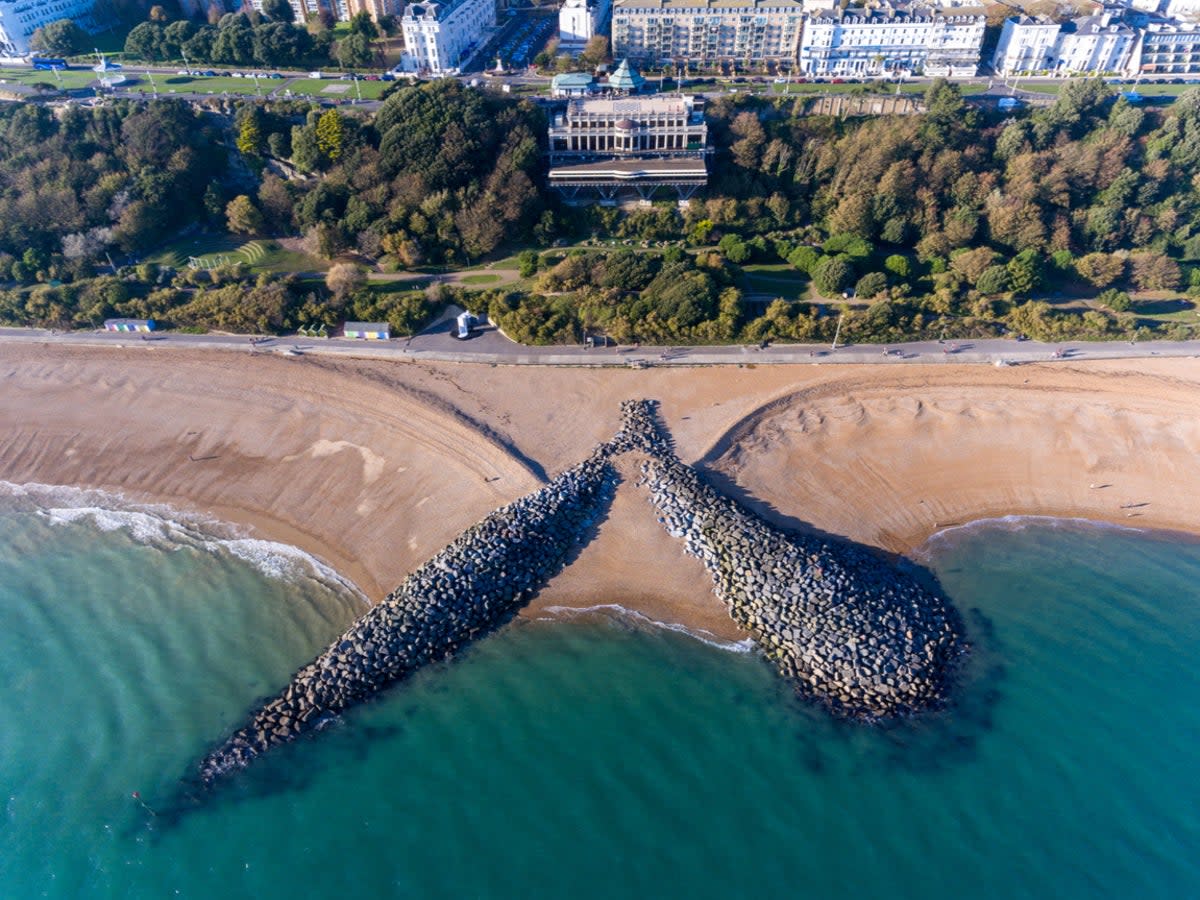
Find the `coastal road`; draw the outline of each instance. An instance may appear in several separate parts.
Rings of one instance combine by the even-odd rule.
[[[248,353],[270,353],[288,356],[323,355],[382,359],[446,361],[491,365],[541,365],[621,367],[810,364],[864,364],[895,365],[967,363],[1003,366],[1039,362],[1169,357],[1200,357],[1200,341],[1172,342],[1069,342],[1052,344],[1002,339],[845,346],[781,344],[768,346],[744,345],[703,347],[583,346],[532,347],[513,343],[490,325],[465,342],[450,337],[451,318],[446,316],[418,336],[387,341],[369,341],[337,338],[313,339],[296,336],[283,337],[161,332],[143,335],[97,331],[57,332],[41,329],[0,328],[0,343],[118,347],[136,351],[159,352],[174,349],[204,349]]]

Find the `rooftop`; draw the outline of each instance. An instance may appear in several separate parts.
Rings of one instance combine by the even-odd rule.
[[[569,72],[555,75],[552,80],[552,88],[556,89],[564,87],[586,87],[593,84],[594,80],[591,74],[586,72]]]
[[[799,12],[803,10],[803,0],[615,0],[614,6],[618,8],[649,9],[746,9],[784,9]]]
[[[583,115],[594,116],[620,116],[634,119],[658,115],[687,115],[695,108],[692,98],[679,95],[658,95],[649,97],[631,98],[594,98],[574,100],[568,105],[571,116]]]
[[[944,14],[940,11],[925,7],[915,5],[903,10],[892,6],[884,6],[880,8],[850,8],[814,14],[810,20],[815,23],[828,24],[832,23],[872,25],[945,22],[953,24],[984,24],[986,16],[971,14]]]
[[[551,168],[549,174],[550,180],[591,176],[610,176],[622,178],[651,177],[698,177],[707,175],[706,165],[704,159],[688,158],[664,158],[656,159],[612,160]]]

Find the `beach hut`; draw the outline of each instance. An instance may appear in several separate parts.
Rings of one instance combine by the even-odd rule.
[[[155,321],[148,319],[138,319],[117,318],[104,320],[104,330],[111,332],[122,332],[131,333],[138,332],[147,333],[155,330]]]
[[[390,328],[389,323],[345,322],[343,330],[344,337],[349,338],[372,340],[388,340],[390,336]]]

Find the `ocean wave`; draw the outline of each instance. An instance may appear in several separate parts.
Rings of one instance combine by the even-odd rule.
[[[553,606],[544,608],[544,612],[553,614],[537,618],[547,621],[556,621],[588,614],[612,614],[616,617],[640,625],[682,634],[725,652],[748,653],[754,651],[755,645],[749,637],[741,641],[722,641],[706,630],[690,628],[682,624],[663,622],[617,604],[599,604],[586,607],[575,607]]]
[[[187,548],[214,553],[227,553],[249,564],[269,578],[287,581],[313,580],[333,589],[350,592],[368,607],[369,601],[358,587],[324,562],[295,546],[248,536],[236,525],[202,515],[183,511],[165,504],[138,503],[117,492],[95,489],[35,483],[17,484],[0,480],[0,494],[14,511],[36,513],[53,525],[87,524],[104,532],[122,531],[135,541],[165,551],[174,551]]]
[[[1038,527],[1068,530],[1113,530],[1122,532],[1143,534],[1148,533],[1148,529],[1117,523],[1080,517],[1063,517],[1029,514],[1016,514],[1007,516],[983,518],[945,527],[931,535],[924,544],[909,553],[909,558],[922,563],[928,563],[932,557],[935,546],[967,536],[981,530],[1000,530],[1012,532],[1021,531],[1031,527]]]

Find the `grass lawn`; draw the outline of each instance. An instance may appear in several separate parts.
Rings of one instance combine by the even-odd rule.
[[[501,276],[494,274],[477,274],[465,276],[459,279],[459,283],[470,286],[475,285],[484,285],[493,284],[501,280]]]
[[[35,83],[45,83],[58,87],[60,80],[63,87],[67,90],[87,87],[96,81],[96,74],[89,69],[72,69],[56,73],[52,71],[36,71],[25,68],[19,69],[6,69],[0,69],[0,80],[9,83],[28,85]]]
[[[764,294],[789,300],[808,299],[809,276],[794,269],[786,263],[776,264],[755,264],[743,267],[743,273],[738,286],[747,294]]]
[[[1165,294],[1161,297],[1145,298],[1135,297],[1130,311],[1139,318],[1155,323],[1182,323],[1195,326],[1200,324],[1200,318],[1195,301],[1189,298],[1176,295]]]
[[[474,265],[466,266],[461,268],[462,271],[468,271],[483,270],[488,268],[499,269],[519,269],[518,255],[514,254],[503,258],[492,261],[478,263]]]
[[[372,280],[367,283],[366,288],[371,294],[385,294],[402,293],[416,291],[422,291],[432,283],[431,279],[417,278],[419,279],[395,280]]]
[[[1195,84],[1184,84],[1178,85],[1154,83],[1132,84],[1109,85],[1114,91],[1129,92],[1135,92],[1148,97],[1176,97],[1189,90],[1200,86]],[[1019,82],[1017,86],[1019,90],[1031,92],[1055,95],[1059,94],[1070,79],[1062,81],[1052,82],[1031,81]]]
[[[174,75],[165,76],[155,75],[155,81],[161,93],[176,92],[221,94],[225,93],[256,94],[255,79],[224,77],[195,77]],[[259,86],[264,96],[268,94],[276,82],[260,78]],[[148,88],[148,80],[141,76],[145,81]]]
[[[246,263],[254,272],[291,272],[320,271],[328,268],[328,262],[282,247],[278,242],[268,239],[247,240],[231,235],[203,235],[196,237],[190,236],[175,242],[146,257],[145,261],[180,268],[186,267],[194,256],[200,267],[213,267],[224,264]]]
[[[296,79],[284,85],[295,94],[303,94],[326,99],[357,99],[359,95],[354,82],[331,78],[329,79]],[[394,82],[374,81],[358,81],[362,99],[367,100],[378,99]]]

